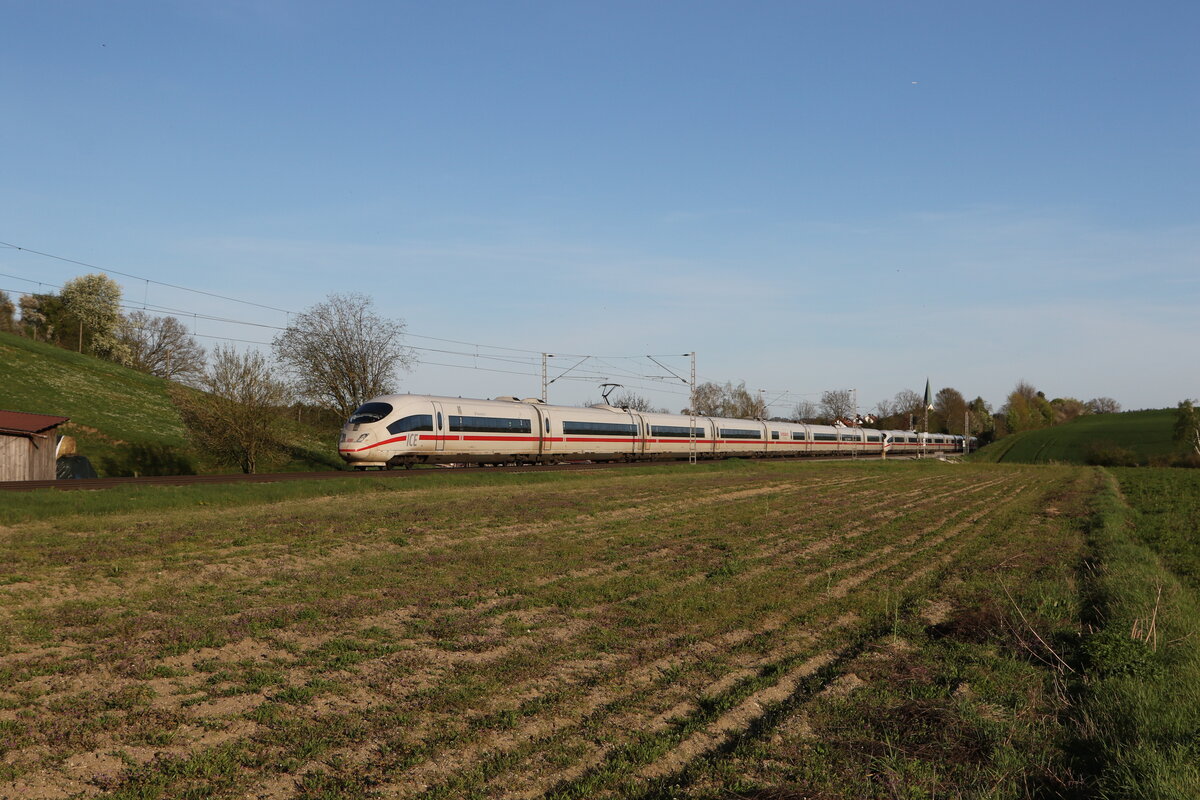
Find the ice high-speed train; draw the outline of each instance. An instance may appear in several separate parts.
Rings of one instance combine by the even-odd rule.
[[[547,405],[538,400],[503,396],[490,400],[418,395],[388,395],[374,398],[356,410],[341,430],[339,455],[354,469],[381,468],[440,463],[504,464],[509,463],[550,463],[562,461],[622,461],[688,458],[693,451],[701,459],[747,457],[853,454],[932,454],[962,452],[963,436],[701,416],[690,416],[640,412],[607,405],[580,407]]]

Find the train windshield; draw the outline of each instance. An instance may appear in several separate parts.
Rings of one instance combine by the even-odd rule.
[[[359,424],[376,422],[384,418],[392,412],[393,408],[390,404],[379,402],[369,402],[359,407],[349,418],[348,424]]]

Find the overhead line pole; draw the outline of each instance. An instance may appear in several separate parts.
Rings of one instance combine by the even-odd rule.
[[[697,448],[696,424],[696,354],[693,350],[690,354],[691,365],[690,384],[690,396],[689,409],[690,413],[689,436],[689,464],[696,464],[698,459]]]

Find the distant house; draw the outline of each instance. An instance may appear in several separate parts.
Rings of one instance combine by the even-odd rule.
[[[53,480],[56,476],[56,441],[55,428],[68,421],[67,417],[0,410],[0,481],[43,480]]]

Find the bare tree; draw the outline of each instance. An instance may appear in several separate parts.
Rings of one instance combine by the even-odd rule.
[[[840,390],[829,390],[822,393],[820,403],[821,415],[831,420],[850,416],[854,413],[854,405],[851,390],[846,389]]]
[[[917,417],[923,413],[924,407],[923,397],[915,391],[910,389],[904,389],[897,392],[894,399],[894,413],[904,418],[904,424],[907,428],[912,425]]]
[[[798,421],[811,420],[817,418],[819,413],[817,405],[813,401],[806,399],[802,399],[797,402],[793,409],[793,418]]]
[[[1054,416],[1053,425],[1063,424],[1089,413],[1087,406],[1081,401],[1075,398],[1069,397],[1065,398],[1055,398],[1050,401]]]
[[[766,405],[762,398],[749,392],[745,387],[744,382],[734,386],[730,381],[723,384],[707,382],[697,386],[693,398],[693,405],[698,415],[748,419],[760,419],[766,417]]]
[[[648,413],[668,413],[660,409],[654,407],[649,399],[644,396],[628,390],[622,390],[611,398],[609,402],[613,406],[639,412]]]
[[[1121,411],[1121,404],[1111,397],[1099,397],[1088,401],[1084,404],[1088,411],[1098,414],[1103,413],[1117,413]]]
[[[764,419],[767,415],[767,407],[761,393],[752,393],[746,389],[743,382],[730,390],[731,405],[729,409],[731,413],[726,416],[744,419]]]
[[[696,414],[706,416],[722,416],[722,406],[724,399],[724,390],[721,385],[713,382],[706,382],[696,385],[692,398],[692,408]],[[688,414],[688,409],[683,412]]]
[[[195,381],[203,373],[205,362],[205,350],[187,332],[186,327],[176,317],[151,315],[139,310],[128,315],[120,335],[125,343],[127,364],[132,367],[171,380]]]
[[[233,348],[218,345],[213,351],[211,364],[197,381],[203,393],[179,386],[172,387],[171,396],[180,412],[181,418],[195,444],[219,463],[238,467],[245,473],[254,473],[261,461],[281,450],[279,431],[282,419],[281,408],[289,399],[286,385],[274,377],[265,358],[257,352],[240,354]]]
[[[297,316],[273,341],[275,357],[284,366],[298,394],[318,404],[335,410],[344,418],[369,398],[393,391],[396,370],[409,370],[416,362],[415,352],[400,343],[405,327],[403,322],[383,318],[374,313],[371,298],[361,294],[330,294],[325,301],[313,306]]]

